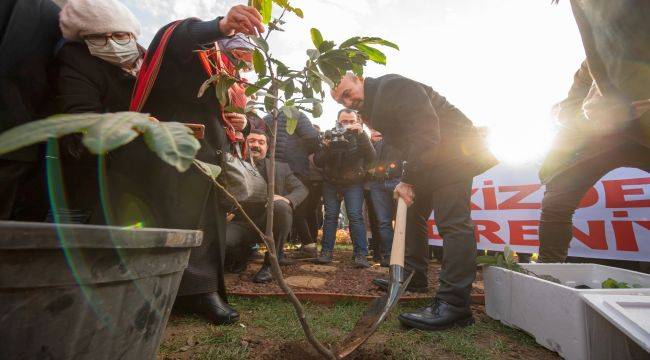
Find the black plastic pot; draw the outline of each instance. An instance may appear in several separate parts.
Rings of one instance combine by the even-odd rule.
[[[11,222],[0,222],[0,359],[154,359],[175,298],[183,271],[187,265],[191,248],[200,245],[202,236],[200,231],[161,229],[127,229],[112,227]]]

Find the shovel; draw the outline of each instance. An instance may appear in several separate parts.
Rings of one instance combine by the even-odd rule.
[[[412,273],[406,278],[404,266],[405,234],[407,206],[401,196],[398,201],[394,236],[391,250],[388,291],[385,295],[372,301],[369,307],[363,314],[361,318],[356,324],[353,330],[343,341],[338,350],[337,357],[342,360],[365,342],[374,332],[382,321],[386,318],[394,307],[405,290],[412,277]]]

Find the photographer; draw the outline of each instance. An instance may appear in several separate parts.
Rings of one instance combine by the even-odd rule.
[[[314,161],[317,166],[323,169],[323,199],[325,208],[322,247],[318,262],[323,264],[331,262],[342,197],[345,202],[345,206],[350,225],[350,233],[354,246],[354,259],[356,267],[365,268],[370,266],[366,258],[367,248],[366,231],[362,211],[364,198],[363,191],[363,185],[367,168],[375,158],[375,151],[363,129],[355,111],[348,109],[342,109],[338,114],[336,127],[324,134],[323,149],[315,154]]]

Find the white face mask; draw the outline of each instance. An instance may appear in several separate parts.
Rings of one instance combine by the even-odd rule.
[[[121,45],[116,42],[112,39],[109,39],[105,45],[95,45],[88,41],[85,41],[91,54],[112,64],[118,66],[127,66],[131,65],[141,56],[136,41],[130,40],[127,44]]]

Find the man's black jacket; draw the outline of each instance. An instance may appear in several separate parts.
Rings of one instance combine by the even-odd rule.
[[[392,179],[401,177],[402,173],[403,157],[400,150],[387,144],[382,139],[372,143],[376,153],[376,159],[373,165],[369,170],[369,180],[381,180]]]
[[[275,194],[287,198],[291,203],[291,205],[294,209],[303,202],[308,195],[308,190],[304,184],[298,179],[287,163],[279,161],[276,161],[275,176]],[[263,163],[259,163],[258,167],[264,178],[268,181],[267,169],[270,168],[270,159],[265,158]]]
[[[498,163],[497,159],[488,150],[484,140],[472,123],[463,113],[430,87],[399,75],[391,74],[376,78],[366,78],[364,85],[365,100],[361,112],[364,119],[373,128],[382,133],[385,143],[401,150],[406,163],[402,181],[422,188],[433,189],[448,184],[472,178]]]
[[[323,169],[323,176],[326,181],[332,184],[344,186],[363,183],[366,177],[367,170],[368,170],[375,158],[375,151],[366,133],[362,132],[358,134],[347,132],[344,136],[349,141],[348,150],[342,151],[335,151],[331,146],[326,146],[315,154],[314,159],[315,165]]]

